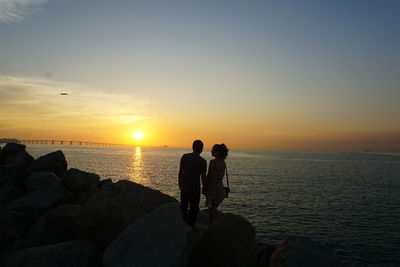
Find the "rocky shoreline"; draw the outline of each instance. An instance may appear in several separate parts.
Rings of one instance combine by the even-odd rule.
[[[219,219],[210,224],[205,211],[200,212],[196,227],[200,232],[195,232],[182,221],[178,203],[176,199],[161,192],[127,180],[113,182],[109,179],[102,180],[98,175],[72,168],[68,169],[68,165],[63,152],[59,150],[35,159],[26,152],[24,144],[8,143],[0,151],[0,266],[14,267],[19,266],[122,266],[179,266],[186,267],[227,266],[231,267],[240,266],[342,266],[336,253],[306,238],[290,237],[278,244],[264,244],[256,241],[255,229],[246,219],[234,214],[220,214]]]

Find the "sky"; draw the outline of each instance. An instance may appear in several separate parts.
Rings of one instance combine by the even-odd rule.
[[[224,143],[234,149],[331,150],[400,150],[400,0],[367,1],[341,0],[334,1],[316,0],[246,1],[224,0],[180,1],[86,0],[0,0],[0,138],[78,140],[155,146],[190,147],[193,140],[202,139],[208,148],[215,143]],[[145,136],[139,140],[133,137],[134,132],[142,132]]]

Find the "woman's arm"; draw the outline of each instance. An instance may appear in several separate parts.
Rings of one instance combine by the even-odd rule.
[[[213,171],[214,167],[214,160],[211,160],[209,165],[208,172],[206,178],[206,183],[209,184],[212,178]]]

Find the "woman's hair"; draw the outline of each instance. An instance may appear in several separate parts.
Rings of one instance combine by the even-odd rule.
[[[220,157],[224,159],[226,159],[229,150],[225,144],[216,144],[213,146],[213,150],[214,148],[216,152],[218,156],[219,157]]]

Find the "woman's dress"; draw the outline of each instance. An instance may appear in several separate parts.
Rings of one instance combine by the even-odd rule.
[[[214,159],[210,161],[208,175],[207,173],[208,187],[208,192],[206,196],[206,202],[211,204],[217,206],[223,201],[223,199],[227,197],[222,181],[225,174],[226,167],[225,162],[226,161]]]

